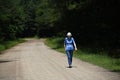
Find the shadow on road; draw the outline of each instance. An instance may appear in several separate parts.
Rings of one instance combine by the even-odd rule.
[[[111,72],[115,72],[120,74],[120,70],[111,70]]]
[[[0,60],[0,64],[3,63],[13,62],[15,60]]]

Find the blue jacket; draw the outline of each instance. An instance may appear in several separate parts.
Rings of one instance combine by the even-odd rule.
[[[69,38],[67,36],[64,40],[65,48],[65,50],[74,50],[74,43],[75,41],[73,37]]]

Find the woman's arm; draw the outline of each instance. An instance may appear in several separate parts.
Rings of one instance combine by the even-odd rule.
[[[64,41],[64,50],[66,47],[65,38]]]
[[[77,47],[75,41],[74,44],[75,50],[77,50]]]
[[[64,44],[64,49],[66,46],[64,42]]]
[[[74,38],[72,38],[74,47],[75,47],[75,50],[77,50],[77,48]]]

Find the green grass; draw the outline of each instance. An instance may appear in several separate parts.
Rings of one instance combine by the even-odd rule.
[[[21,43],[25,41],[24,39],[20,39],[16,40],[10,41],[5,41],[0,43],[0,51],[2,51],[10,48],[18,44],[19,43]]]
[[[74,56],[84,61],[89,62],[93,64],[97,65],[110,70],[113,71],[120,71],[120,59],[115,59],[104,55],[94,54],[87,54],[83,52],[77,51],[75,55],[74,53]]]
[[[120,70],[120,59],[115,59],[105,55],[101,55],[97,53],[91,54],[93,53],[88,53],[85,51],[83,52],[82,50],[78,49],[78,50],[74,52],[74,57],[75,57],[81,60],[94,64],[100,66],[109,70],[119,72]],[[46,40],[45,44],[52,48],[53,49],[54,49],[63,53],[65,53],[63,45],[63,38],[50,38],[46,39]]]
[[[63,43],[63,38],[55,38],[57,39],[53,38],[47,38],[45,42],[45,44],[52,48],[53,49],[58,50],[56,51],[64,52]]]

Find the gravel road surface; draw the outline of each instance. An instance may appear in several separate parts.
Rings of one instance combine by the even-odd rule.
[[[44,39],[27,39],[27,41],[23,43],[17,45],[12,48],[7,50],[3,52],[5,54],[1,54],[0,57],[0,80],[120,80],[120,75],[117,73],[108,71],[108,70],[102,68],[91,64],[86,62],[84,62],[75,58],[73,58],[73,68],[67,68],[67,59],[66,55],[51,49],[44,44]]]

